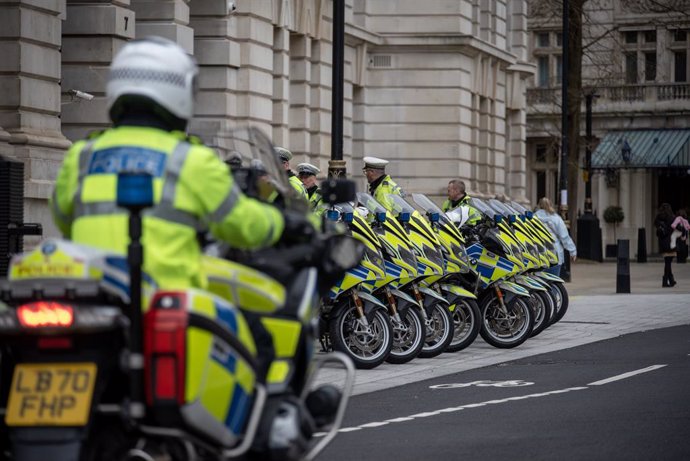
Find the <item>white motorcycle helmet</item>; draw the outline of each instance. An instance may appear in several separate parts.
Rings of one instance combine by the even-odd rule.
[[[446,213],[449,219],[460,227],[462,227],[466,223],[469,218],[469,208],[465,206],[460,206]]]
[[[148,98],[177,118],[186,121],[192,118],[194,110],[194,100],[198,70],[195,60],[190,56],[176,43],[161,37],[150,37],[131,41],[115,56],[111,65],[106,91],[108,102],[108,110],[112,118],[116,117],[120,109],[117,105],[128,96],[140,96]]]

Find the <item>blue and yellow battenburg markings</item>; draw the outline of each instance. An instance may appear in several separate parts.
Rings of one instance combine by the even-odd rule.
[[[196,329],[190,328],[188,332],[187,402],[199,401],[206,410],[225,425],[233,433],[237,435],[242,433],[252,406],[256,376],[250,365],[229,347],[226,351],[214,344],[213,334]],[[221,298],[199,290],[188,290],[191,311],[209,317],[223,325],[237,337],[255,357],[257,353],[249,328],[241,312]]]

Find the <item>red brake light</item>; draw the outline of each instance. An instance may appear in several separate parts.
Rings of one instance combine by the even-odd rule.
[[[16,312],[21,325],[28,328],[51,327],[68,327],[72,325],[74,321],[74,314],[73,307],[70,305],[49,301],[39,301],[19,306]]]
[[[144,315],[144,348],[146,400],[149,405],[173,401],[183,405],[185,396],[186,338],[187,324],[186,293],[180,292],[159,292],[154,297],[151,303],[151,309]]]

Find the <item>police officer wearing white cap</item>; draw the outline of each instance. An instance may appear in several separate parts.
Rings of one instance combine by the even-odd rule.
[[[385,173],[385,167],[389,162],[386,160],[375,157],[368,156],[364,158],[364,166],[363,171],[369,184],[369,193],[382,205],[391,211],[392,205],[387,197],[390,193],[401,197],[405,196],[403,190],[392,180],[390,176]]]
[[[320,169],[317,167],[309,163],[300,163],[297,167],[298,176],[306,189],[312,211],[317,211],[322,201],[322,196],[317,184],[316,175],[320,173]]]
[[[307,192],[302,182],[294,173],[290,168],[289,162],[293,157],[292,153],[288,149],[281,147],[275,147],[275,151],[279,158],[283,166],[287,173],[290,185],[297,191],[298,195],[306,200],[308,200]]]

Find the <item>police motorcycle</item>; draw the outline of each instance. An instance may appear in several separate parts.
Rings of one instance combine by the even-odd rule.
[[[356,201],[361,205],[357,209],[363,226],[367,225],[383,245],[382,252],[384,261],[385,277],[377,281],[374,287],[374,294],[382,302],[387,305],[393,328],[393,346],[386,362],[397,364],[407,363],[419,355],[426,341],[426,312],[417,300],[403,291],[404,287],[415,282],[418,277],[417,260],[412,249],[412,244],[400,223],[381,205],[369,194],[359,192]]]
[[[417,261],[418,276],[414,282],[405,287],[404,291],[416,299],[426,312],[426,341],[418,357],[427,358],[434,357],[444,352],[453,339],[454,333],[454,325],[449,303],[442,295],[441,281],[445,276],[445,264],[442,252],[442,246],[437,236],[425,218],[410,204],[400,196],[391,194],[388,198],[392,208],[390,212],[398,221],[407,234]]]
[[[320,338],[323,349],[339,351],[351,358],[357,368],[364,369],[374,368],[383,363],[389,356],[394,344],[394,330],[387,306],[374,295],[375,287],[386,278],[381,241],[349,203],[341,203],[326,210],[326,219],[331,222],[339,222],[346,225],[350,234],[365,245],[364,255],[356,266],[348,270],[342,278],[333,283],[327,295],[323,298],[319,313]]]
[[[472,266],[478,275],[475,288],[479,306],[481,319],[480,334],[487,343],[498,348],[513,348],[525,342],[531,336],[534,320],[533,313],[528,301],[530,297],[529,291],[520,285],[510,281],[512,277],[524,271],[523,259],[516,242],[511,236],[497,227],[496,221],[500,221],[501,217],[496,215],[484,202],[477,198],[472,198],[469,205],[481,214],[481,220],[474,225],[463,225],[460,229],[466,239],[466,250]]]
[[[532,230],[533,234],[541,243],[544,248],[549,260],[550,265],[558,264],[558,257],[555,248],[555,238],[551,233],[548,228],[533,212],[513,200],[509,205],[516,213],[520,220],[527,228]],[[534,273],[534,276],[540,278],[549,284],[551,288],[550,293],[554,301],[554,313],[550,321],[550,325],[562,319],[567,311],[569,303],[569,298],[564,280],[556,275],[542,271]]]
[[[263,356],[260,331],[251,315],[221,297],[202,289],[162,290],[142,269],[142,214],[154,203],[152,177],[146,174],[123,172],[118,177],[117,205],[129,212],[129,244],[127,257],[56,239],[45,240],[35,250],[13,257],[8,278],[0,283],[0,459],[35,460],[51,458],[65,460],[313,459],[337,433],[354,380],[352,363],[340,356],[325,357],[320,361],[312,359],[313,328],[308,313],[311,296],[356,262],[362,252],[350,239],[323,235],[299,246],[270,249],[256,259],[279,261],[296,273],[295,286],[285,285],[286,306],[297,311],[298,315],[280,316],[281,311],[261,304],[272,295],[255,296],[265,285],[245,274],[247,284],[236,286],[239,302],[276,316],[276,320],[290,326],[282,331],[299,337],[297,348],[291,351],[290,386],[278,392],[269,388],[272,382],[267,374],[283,356]],[[326,386],[313,388],[313,374],[327,362],[337,362],[347,371],[343,391]],[[249,128],[242,137],[263,140],[261,133]],[[308,274],[306,287],[301,274],[317,272],[323,283]],[[322,430],[328,434],[319,440],[314,434]],[[290,301],[298,300],[299,307],[290,307]],[[297,290],[304,296],[289,297]]]
[[[497,216],[501,216],[499,227],[505,232],[510,234],[519,246],[525,268],[523,273],[515,275],[511,280],[526,288],[530,293],[530,304],[533,310],[535,319],[533,328],[532,336],[538,335],[549,325],[554,313],[554,300],[550,294],[548,284],[533,275],[534,272],[547,268],[550,264],[545,248],[541,247],[538,240],[530,233],[528,228],[522,226],[514,212],[505,204],[495,199],[491,199],[486,202],[493,210]]]
[[[477,275],[469,260],[465,247],[465,241],[464,237],[452,220],[433,202],[423,194],[412,194],[412,199],[424,213],[442,245],[442,253],[444,258],[446,275],[441,284],[442,293],[445,298],[449,302],[454,324],[454,337],[445,352],[456,352],[464,349],[474,342],[479,333],[480,327],[480,312],[473,289],[477,279]],[[468,220],[466,215],[464,221]]]

